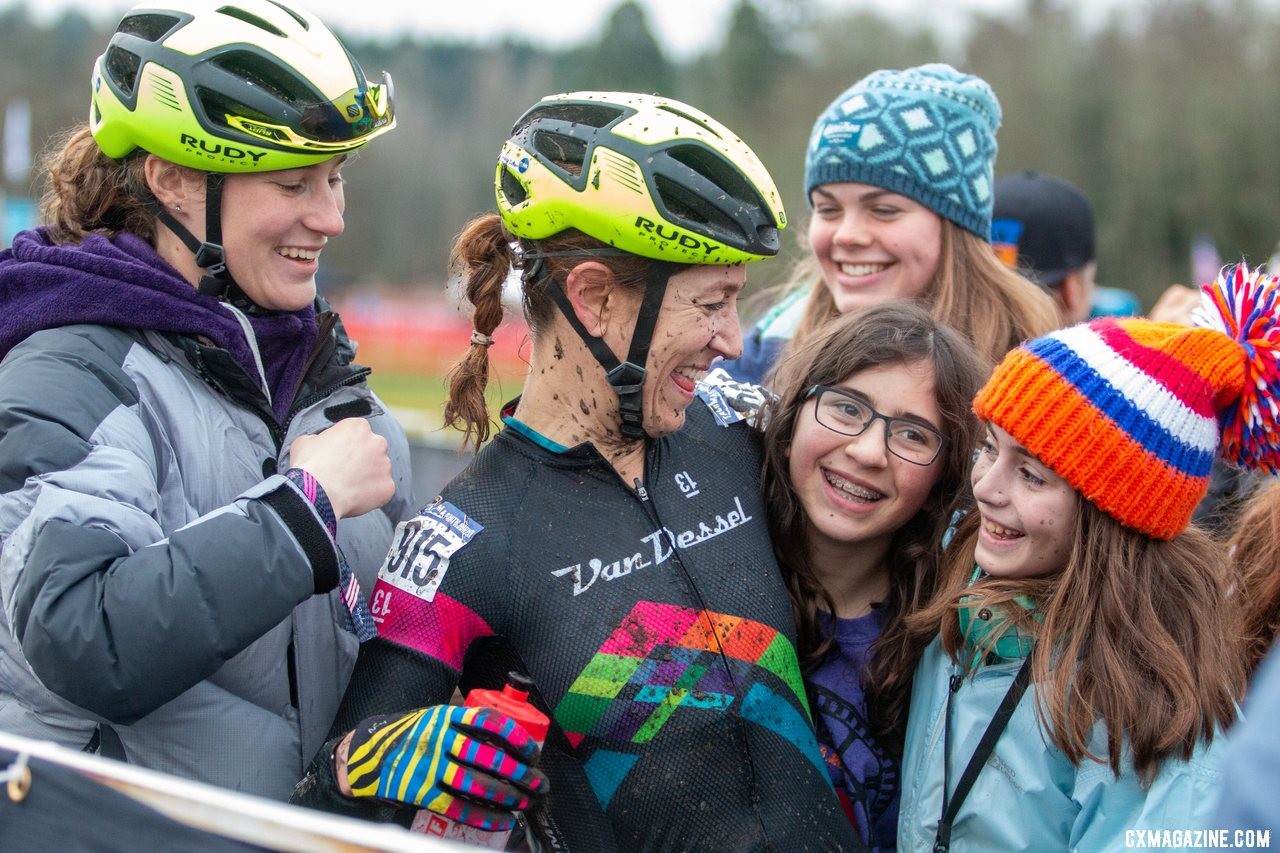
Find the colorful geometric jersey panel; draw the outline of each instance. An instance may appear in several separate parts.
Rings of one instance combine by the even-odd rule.
[[[791,642],[774,628],[747,619],[667,604],[640,601],[600,648],[553,710],[555,718],[576,749],[589,737],[593,752],[588,761],[588,774],[603,807],[634,762],[626,746],[644,744],[653,739],[676,712],[726,711],[739,700],[738,715],[787,739],[817,763],[800,674]],[[790,699],[775,692],[782,687],[791,693]]]

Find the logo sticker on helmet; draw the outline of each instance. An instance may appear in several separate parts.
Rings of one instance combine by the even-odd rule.
[[[665,226],[642,216],[637,216],[634,224],[638,229],[653,234],[661,240],[675,243],[688,249],[701,249],[705,255],[709,255],[719,250],[719,246],[683,232],[673,227]]]
[[[521,174],[524,174],[528,169],[530,165],[530,157],[526,157],[516,158],[504,152],[500,154],[500,162],[510,168],[514,169]]]
[[[188,134],[180,134],[181,144],[194,154],[213,160],[220,160],[224,162],[237,162],[242,163],[251,160],[256,165],[265,156],[267,152],[254,152],[218,143],[211,143]]]
[[[270,127],[258,124],[245,120],[240,120],[239,127],[249,133],[273,141],[282,141],[283,135],[278,131]]]

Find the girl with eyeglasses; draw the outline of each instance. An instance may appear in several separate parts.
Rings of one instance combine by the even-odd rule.
[[[925,604],[935,587],[942,539],[956,506],[964,497],[977,426],[968,405],[987,374],[983,360],[963,335],[937,322],[918,303],[896,300],[838,317],[804,348],[780,363],[765,435],[764,487],[775,553],[784,574],[797,623],[799,651],[820,739],[827,743],[829,768],[861,835],[872,849],[894,849],[901,755],[912,674],[924,644],[910,645],[903,630],[903,616]]]

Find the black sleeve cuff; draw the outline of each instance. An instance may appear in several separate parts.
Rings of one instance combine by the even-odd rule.
[[[378,822],[396,822],[407,826],[415,810],[398,808],[376,800],[364,798],[358,799],[343,796],[339,789],[333,765],[334,751],[344,735],[327,741],[310,765],[308,771],[298,783],[290,797],[291,804],[340,815]]]
[[[262,496],[262,500],[276,512],[294,535],[308,558],[313,571],[315,594],[324,594],[337,587],[339,580],[339,569],[335,546],[323,524],[307,500],[291,486],[284,486]]]

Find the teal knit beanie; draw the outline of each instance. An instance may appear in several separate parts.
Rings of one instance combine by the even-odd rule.
[[[879,70],[861,79],[837,98],[818,119],[812,131],[806,157],[805,190],[807,198],[819,184],[853,182],[876,186],[907,196],[984,239],[990,239],[993,199],[993,172],[997,151],[996,132],[1001,122],[1001,110],[994,92],[982,78],[962,73],[947,64],[934,63],[903,70]]]

